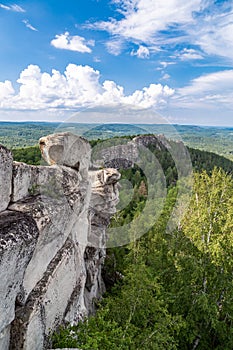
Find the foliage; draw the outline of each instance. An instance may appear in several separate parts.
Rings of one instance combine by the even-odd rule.
[[[38,142],[39,138],[45,135],[53,133],[56,128],[60,124],[56,123],[32,122],[0,122],[0,142],[10,149],[15,148],[20,148],[24,147],[33,146]]]
[[[14,160],[16,161],[23,162],[29,164],[39,165],[43,163],[40,150],[38,146],[33,146],[35,147],[30,147],[13,149],[12,151]]]
[[[96,317],[91,317],[83,322],[84,323],[80,322],[78,326],[69,326],[66,328],[60,328],[59,332],[55,333],[52,337],[53,345],[55,347],[67,347],[71,348],[75,347],[80,347],[84,350],[93,350],[97,349],[108,350],[116,350],[120,349],[125,350],[129,349],[130,341],[131,341],[128,335],[126,335],[122,328],[118,326],[116,322],[107,319],[108,309],[106,309],[102,312],[97,314]]]
[[[212,153],[188,148],[195,172],[193,194],[188,210],[181,223],[180,227],[172,232],[166,230],[167,223],[176,199],[177,191],[176,185],[177,175],[173,160],[167,151],[152,149],[163,169],[168,186],[168,193],[162,213],[154,226],[146,234],[136,241],[126,246],[108,250],[104,272],[104,276],[108,292],[105,296],[95,316],[75,326],[62,328],[52,336],[54,347],[77,347],[81,349],[114,349],[141,349],[154,350],[158,349],[201,350],[213,349],[218,350],[231,350],[233,346],[233,290],[232,285],[233,257],[233,197],[232,162]],[[134,195],[130,196],[125,190],[120,194],[124,209],[112,220],[112,226],[128,223],[140,214],[146,204],[148,185],[145,175],[139,168],[136,167],[122,171],[122,178],[131,181]],[[34,147],[13,150],[15,160],[36,164],[40,162],[39,148]],[[141,227],[134,224],[126,234],[136,236]],[[99,144],[100,139],[92,142],[93,147]]]
[[[193,196],[188,210],[179,229],[172,232],[166,231],[166,223],[169,217],[176,198],[176,188],[170,188],[162,215],[156,225],[145,235],[135,242],[131,243],[125,251],[121,247],[119,256],[124,262],[115,266],[122,268],[123,277],[110,291],[101,304],[96,316],[73,328],[64,329],[59,333],[55,335],[56,341],[53,345],[66,347],[71,345],[85,349],[177,349],[181,350],[196,349],[205,350],[210,349],[221,350],[231,350],[233,346],[233,290],[232,286],[233,226],[232,220],[233,214],[233,178],[215,167],[211,175],[205,172],[195,174],[195,178]],[[110,254],[115,254],[113,249]]]
[[[226,173],[233,173],[233,162],[226,158],[218,155],[212,152],[202,151],[198,149],[193,149],[189,147],[188,148],[188,149],[194,170],[199,172],[203,170],[206,170],[209,175],[212,171],[213,171],[214,167],[222,168]]]
[[[123,125],[116,124],[100,125],[99,127],[94,124],[76,123],[57,123],[35,122],[0,122],[0,143],[9,148],[21,148],[35,145],[38,141],[40,137],[59,131],[69,131],[79,135],[87,135],[89,140],[107,138],[121,135],[122,136],[127,136],[139,134],[146,134],[150,133],[155,134],[165,134],[167,138],[174,140],[181,137],[186,145],[193,148],[216,153],[232,160],[233,160],[233,137],[232,128],[216,127],[204,127],[188,125],[178,125],[172,126],[168,124],[131,125],[121,124]]]

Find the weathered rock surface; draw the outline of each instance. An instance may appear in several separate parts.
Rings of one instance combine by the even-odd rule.
[[[64,318],[66,314],[68,305],[74,290],[79,287],[79,280],[82,269],[80,265],[82,262],[82,255],[79,255],[80,251],[76,248],[73,242],[68,239],[57,254],[51,261],[47,268],[46,272],[29,295],[24,306],[16,308],[16,316],[11,329],[11,349],[43,349],[46,340],[51,330],[56,328]]]
[[[24,293],[22,284],[25,272],[25,271],[35,248],[39,233],[38,229],[35,222],[31,216],[16,212],[5,211],[0,214],[0,292],[1,296],[0,301],[0,330],[1,334],[0,341],[0,349],[7,349],[6,345],[9,341],[10,329],[10,325],[15,317],[15,303],[20,303],[24,297]]]
[[[0,203],[0,212],[6,209],[10,201],[11,191],[11,183],[10,179],[12,178],[12,157],[11,152],[1,145],[0,146],[0,194],[1,198]]]
[[[49,335],[60,323],[76,323],[95,310],[94,299],[100,298],[105,289],[101,275],[101,269],[105,256],[106,228],[118,202],[118,191],[117,182],[121,175],[114,169],[105,169],[88,173],[90,153],[90,147],[87,141],[83,139],[68,133],[47,136],[41,140],[41,146],[44,157],[52,166],[32,166],[14,161],[12,173],[12,159],[10,153],[2,147],[2,173],[7,175],[2,177],[8,182],[4,185],[8,189],[3,208],[8,208],[0,214],[0,349],[42,350],[49,346]]]
[[[116,206],[118,202],[118,187],[117,183],[120,178],[119,172],[115,169],[102,169],[104,170],[94,171],[90,173],[92,181],[92,189],[90,205],[92,211],[97,212],[104,218],[109,219],[116,211]]]
[[[148,146],[152,147],[160,151],[171,148],[167,139],[162,135],[142,135],[136,137],[129,141],[123,139],[121,144],[114,145],[114,138],[111,145],[110,140],[105,145],[105,142],[95,149],[93,156],[92,162],[94,167],[102,166],[108,168],[123,169],[127,169],[138,163],[143,156],[143,151],[145,151]]]
[[[31,195],[36,196],[34,195],[39,194],[48,195],[52,197],[61,196],[69,194],[76,186],[77,181],[80,182],[81,178],[80,174],[76,171],[71,169],[64,166],[60,166],[54,165],[49,167],[47,166],[33,166],[18,162],[13,162],[13,184],[11,200],[12,202],[16,202],[22,199]],[[84,188],[86,185],[84,182]]]
[[[118,182],[120,178],[120,175],[118,171],[114,169],[102,169],[102,170],[90,172],[92,187],[89,209],[90,221],[90,228],[88,236],[88,244],[85,251],[85,264],[87,273],[84,297],[85,295],[85,303],[90,314],[95,311],[95,300],[99,298],[105,291],[105,287],[102,278],[102,266],[105,258],[106,252],[104,247],[106,246],[106,229],[112,216],[116,211],[116,206],[119,200],[118,186]]]
[[[64,133],[59,133],[50,135],[43,137],[39,140],[41,152],[43,157],[48,164],[51,165],[55,164],[68,166],[77,169],[81,173],[86,172],[89,166],[90,157],[91,153],[91,149],[90,145],[86,139],[77,136],[71,133],[68,132]]]
[[[100,167],[115,168],[117,169],[122,168],[122,164],[126,168],[130,168],[136,162],[138,158],[138,154],[137,145],[132,141],[130,141],[125,144],[115,145],[104,144],[106,143],[102,142],[104,143],[99,146],[101,147],[96,148],[94,153],[92,156],[92,163],[94,167]]]
[[[25,291],[27,295],[31,292],[37,282],[43,275],[49,263],[63,245],[70,234],[73,228],[79,221],[79,216],[82,211],[87,211],[89,203],[88,203],[90,187],[88,183],[80,181],[79,173],[71,168],[54,166],[51,170],[50,167],[32,167],[32,172],[37,173],[35,184],[39,184],[37,191],[41,191],[40,195],[27,197],[23,201],[19,201],[10,205],[9,209],[27,213],[31,213],[36,222],[40,232],[37,245],[35,249],[31,260],[25,273],[24,284]],[[85,232],[82,242],[85,243]],[[47,177],[45,175],[47,169]]]

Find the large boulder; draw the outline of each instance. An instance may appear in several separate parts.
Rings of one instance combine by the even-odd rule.
[[[39,142],[42,155],[45,160],[50,166],[55,164],[68,166],[78,170],[81,174],[87,170],[89,166],[90,159],[91,153],[91,147],[88,141],[83,138],[68,132],[60,133],[50,135],[40,138]]]

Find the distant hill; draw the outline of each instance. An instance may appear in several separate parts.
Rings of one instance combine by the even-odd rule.
[[[149,132],[144,128],[140,126],[128,124],[103,124],[94,127],[84,133],[83,136],[89,139],[105,139],[118,136],[125,136],[136,135],[145,134]]]
[[[175,164],[170,153],[164,143],[163,137],[159,136],[159,137],[141,135],[134,139],[138,144],[142,144],[150,149],[155,155],[163,169],[167,180],[167,184],[171,184],[177,178],[177,174]],[[211,152],[204,151],[188,147],[188,149],[194,171],[199,171],[206,170],[209,174],[215,167],[222,168],[227,173],[233,174],[233,162],[230,160],[224,157]],[[39,165],[44,163],[41,156],[40,150],[38,146],[31,147],[17,148],[12,149],[14,160],[31,164]],[[111,167],[119,169],[126,169],[131,167],[131,164],[124,157],[121,159],[115,159],[110,157],[109,159],[114,159],[110,162],[105,163],[105,167]],[[124,140],[123,144],[121,138],[116,138],[114,139],[109,139],[109,146],[110,148],[113,144],[123,148],[122,154],[124,153],[131,152],[131,146],[127,150],[128,140]],[[91,145],[94,146],[101,144],[102,140],[95,141],[91,141]],[[106,145],[106,141],[104,141],[105,146],[104,148],[104,152],[108,151]],[[171,142],[171,146],[175,148],[176,142]],[[133,138],[130,136],[129,141]],[[132,142],[128,143],[132,145]]]
[[[107,124],[71,123],[57,123],[35,122],[0,122],[0,142],[9,148],[18,148],[36,145],[40,137],[49,134],[60,131],[69,131],[75,134],[84,136],[90,140],[102,139],[106,139],[118,136],[125,136],[147,134],[164,134],[168,138],[176,140],[181,138],[186,145],[190,147],[215,153],[226,157],[233,160],[233,128],[223,127],[184,125],[156,124],[121,124],[115,123]]]

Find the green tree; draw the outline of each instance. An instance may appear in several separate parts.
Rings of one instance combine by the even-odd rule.
[[[76,342],[71,345],[86,349],[149,349],[210,350],[233,350],[233,288],[232,283],[233,261],[233,181],[231,176],[226,174],[223,170],[215,168],[211,174],[204,172],[195,174],[194,179],[193,193],[189,207],[179,227],[171,232],[165,229],[176,200],[177,188],[172,187],[168,192],[163,211],[153,227],[144,235],[126,247],[120,248],[114,248],[111,252],[115,258],[114,263],[115,268],[119,269],[123,276],[105,297],[95,317],[79,325],[71,331],[66,329],[56,336],[59,340],[54,345],[70,346],[69,341]],[[136,236],[151,220],[149,212],[147,221],[139,220],[137,225],[132,225],[127,235]],[[133,218],[139,216],[144,202],[136,203],[125,216],[121,216],[121,223],[129,219],[128,214]]]

